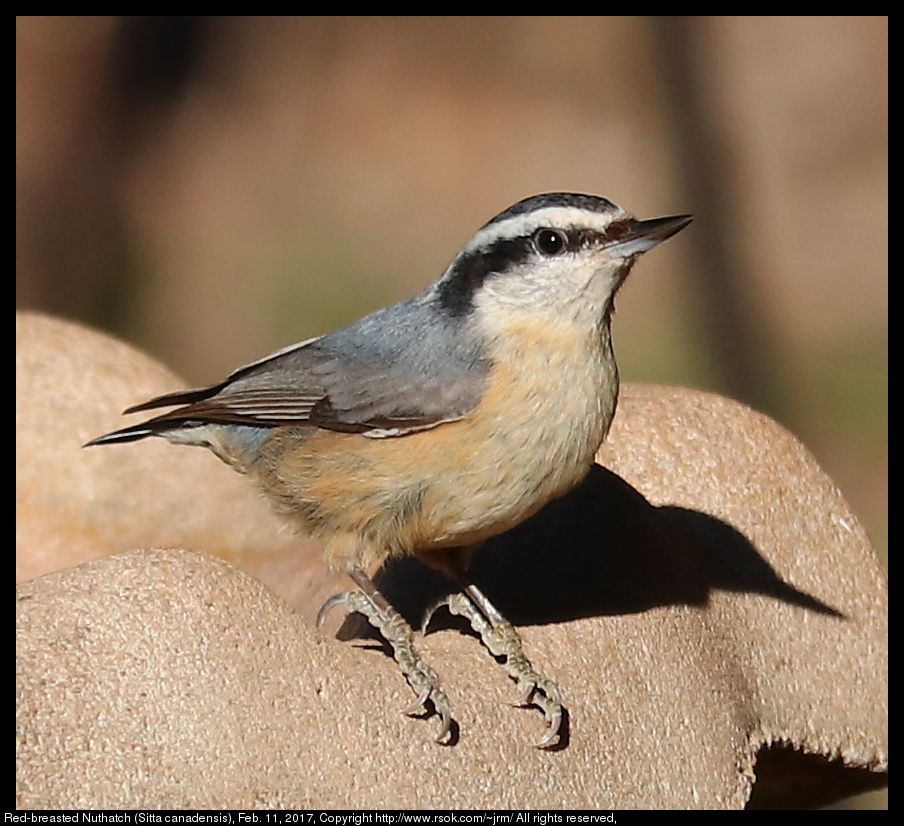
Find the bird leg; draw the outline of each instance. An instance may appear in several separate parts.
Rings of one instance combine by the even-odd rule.
[[[404,619],[390,604],[369,577],[356,568],[349,574],[361,590],[336,594],[325,602],[317,615],[317,627],[321,627],[328,613],[335,607],[341,605],[349,612],[360,612],[371,623],[390,644],[394,653],[394,657],[412,688],[418,696],[415,704],[404,712],[409,715],[418,713],[424,708],[428,699],[432,701],[434,709],[441,719],[441,730],[435,741],[443,742],[451,731],[452,721],[449,700],[439,686],[439,676],[420,656],[413,645],[413,630]]]
[[[445,604],[451,613],[462,616],[468,620],[471,626],[480,636],[484,644],[494,656],[505,656],[505,670],[516,682],[520,690],[520,699],[513,705],[520,706],[535,705],[542,710],[549,725],[544,737],[536,744],[538,748],[549,748],[557,736],[562,722],[563,712],[560,691],[556,683],[537,672],[525,654],[520,637],[513,626],[475,584],[466,584],[463,592],[453,593],[437,604],[427,613],[422,628],[425,632],[434,611],[441,605]]]

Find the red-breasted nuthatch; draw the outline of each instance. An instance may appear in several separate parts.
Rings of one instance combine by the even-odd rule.
[[[412,630],[377,589],[370,576],[390,556],[415,555],[457,579],[464,591],[450,596],[450,609],[467,617],[494,654],[505,655],[509,674],[518,682],[522,701],[540,707],[549,723],[540,747],[550,746],[558,735],[563,711],[557,685],[533,669],[512,626],[466,576],[471,553],[483,541],[518,524],[580,482],[588,472],[615,413],[619,380],[609,332],[614,297],[638,256],[683,229],[692,219],[685,215],[639,221],[603,197],[552,192],[526,198],[495,217],[470,240],[437,281],[404,302],[380,310],[334,333],[298,343],[239,369],[214,386],[168,394],[129,408],[126,413],[177,406],[149,421],[93,439],[90,446],[161,436],[173,443],[203,446],[258,484],[276,508],[291,515],[300,527],[322,543],[327,563],[350,574],[360,590],[334,596],[320,613],[338,604],[363,612],[389,642],[422,707],[429,699],[442,720],[440,741],[450,732],[451,712],[435,672],[418,655],[412,644]]]

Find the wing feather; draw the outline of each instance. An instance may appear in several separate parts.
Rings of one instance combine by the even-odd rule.
[[[310,424],[327,429],[396,436],[465,417],[476,405],[484,393],[489,367],[479,348],[461,349],[454,334],[436,325],[420,336],[400,335],[391,315],[404,305],[395,305],[332,335],[306,341],[234,371],[224,382],[207,388],[171,393],[130,408],[128,412],[182,405],[151,420],[156,431],[187,421],[267,426]],[[421,308],[409,306],[401,317],[410,326],[411,315]],[[440,362],[430,356],[437,353],[445,356]]]

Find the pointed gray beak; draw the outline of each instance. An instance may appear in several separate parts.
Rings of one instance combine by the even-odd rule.
[[[689,224],[694,219],[689,215],[679,215],[641,221],[635,220],[624,221],[610,227],[606,234],[612,233],[613,242],[607,249],[624,257],[628,257],[645,252],[677,233]]]

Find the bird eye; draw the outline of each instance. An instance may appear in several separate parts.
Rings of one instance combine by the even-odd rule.
[[[536,231],[533,236],[534,247],[542,254],[548,256],[558,255],[564,251],[568,242],[568,236],[562,231],[545,228]]]

